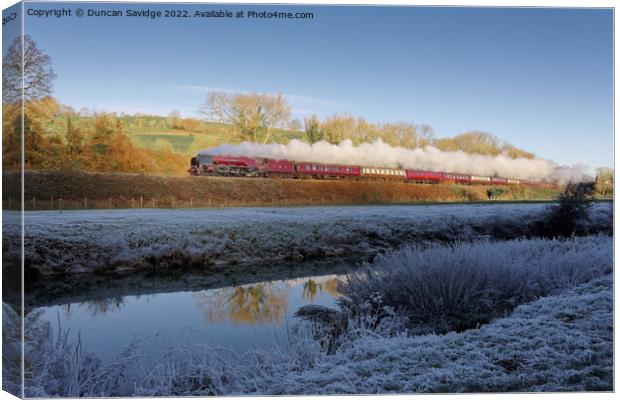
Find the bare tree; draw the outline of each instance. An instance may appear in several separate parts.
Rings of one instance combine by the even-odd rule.
[[[3,90],[3,103],[14,103],[19,102],[22,97],[26,103],[35,100],[51,95],[52,89],[52,81],[56,76],[51,65],[51,58],[40,49],[39,49],[36,43],[28,34],[23,37],[23,48],[20,36],[14,40],[10,46],[5,57],[3,59],[3,72],[2,76]],[[23,49],[23,59],[22,56],[22,47]]]
[[[358,125],[359,121],[355,119],[353,115],[349,114],[345,114],[343,115],[334,115],[327,118],[321,124],[324,135],[324,139],[330,143],[337,144],[346,139],[350,139],[352,140],[357,137]]]
[[[167,121],[168,125],[172,128],[178,128],[179,126],[179,120],[181,117],[181,113],[177,110],[173,110],[168,114],[167,119]]]
[[[267,143],[271,138],[274,129],[286,126],[290,120],[291,108],[283,95],[253,93],[245,94],[235,94],[223,92],[210,92],[204,104],[200,107],[199,112],[205,116],[208,120],[230,124],[244,137],[252,141]]]
[[[412,123],[402,122],[396,123],[388,123],[380,125],[381,135],[384,141],[389,144],[409,148],[420,148],[429,145],[434,135],[433,129],[427,125],[416,125]]]
[[[290,122],[288,128],[289,129],[293,131],[302,131],[303,125],[302,127],[302,122],[298,119],[296,118],[291,121]]]
[[[456,136],[452,139],[456,144],[459,150],[461,150],[467,153],[474,153],[490,155],[497,155],[501,153],[500,147],[501,141],[495,136],[485,132],[475,131],[472,131]]]

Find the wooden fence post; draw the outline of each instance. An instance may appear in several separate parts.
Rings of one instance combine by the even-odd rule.
[[[152,199],[153,208],[155,208],[155,198]]]
[[[60,198],[59,201],[59,210],[62,209],[62,198]]]
[[[193,198],[190,198],[190,208],[193,208]]]
[[[109,201],[109,207],[111,210],[112,206],[112,199],[110,196]]]
[[[35,209],[36,209],[36,198],[33,197],[32,202],[32,208]]]
[[[84,201],[84,209],[87,209],[88,205],[87,207],[87,199],[85,196]]]
[[[134,199],[132,196],[131,203],[131,208],[134,208]]]
[[[143,198],[144,197],[140,196],[140,208],[143,208]]]
[[[51,200],[51,209],[54,209],[54,199],[52,195]]]

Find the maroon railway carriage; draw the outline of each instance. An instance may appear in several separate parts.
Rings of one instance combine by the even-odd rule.
[[[528,179],[521,179],[520,182],[525,185],[537,187],[538,186],[540,186],[541,182],[536,181]]]
[[[272,176],[281,177],[295,177],[295,170],[294,163],[290,161],[286,160],[262,159],[261,165],[258,166],[262,176],[268,177]]]
[[[440,182],[444,180],[444,174],[440,172],[429,171],[411,170],[406,170],[406,177],[408,181],[425,182],[432,183],[436,183]]]
[[[463,184],[470,183],[471,181],[471,175],[455,173],[443,173],[444,177],[444,181],[449,182],[451,182],[459,184]]]
[[[356,177],[360,177],[360,167],[358,166],[331,164],[327,164],[308,162],[297,162],[296,165],[297,176],[300,178],[333,178]]]
[[[496,185],[504,185],[508,184],[508,180],[507,178],[495,177],[491,177],[490,180],[491,184]]]

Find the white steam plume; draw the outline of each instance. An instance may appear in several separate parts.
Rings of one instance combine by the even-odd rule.
[[[415,149],[391,146],[379,140],[354,146],[350,140],[345,140],[337,145],[322,141],[312,145],[298,140],[292,140],[287,144],[264,144],[245,142],[235,145],[222,145],[201,151],[201,154],[233,155],[302,161],[368,166],[415,169],[512,178],[519,179],[547,180],[557,182],[580,181],[585,178],[583,165],[561,167],[553,161],[541,158],[511,158],[506,155],[493,156],[476,154],[469,154],[462,151],[443,151],[431,146]]]

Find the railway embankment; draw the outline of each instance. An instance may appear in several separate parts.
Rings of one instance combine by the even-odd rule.
[[[261,206],[294,206],[384,204],[402,204],[422,202],[464,202],[550,200],[557,194],[556,190],[540,187],[437,184],[414,184],[397,182],[381,181],[316,180],[172,176],[118,173],[97,173],[68,171],[26,171],[24,175],[24,197],[26,210],[121,208],[183,208]],[[16,171],[3,174],[3,197],[5,209],[19,208],[19,192],[11,189],[20,187],[20,175]]]

